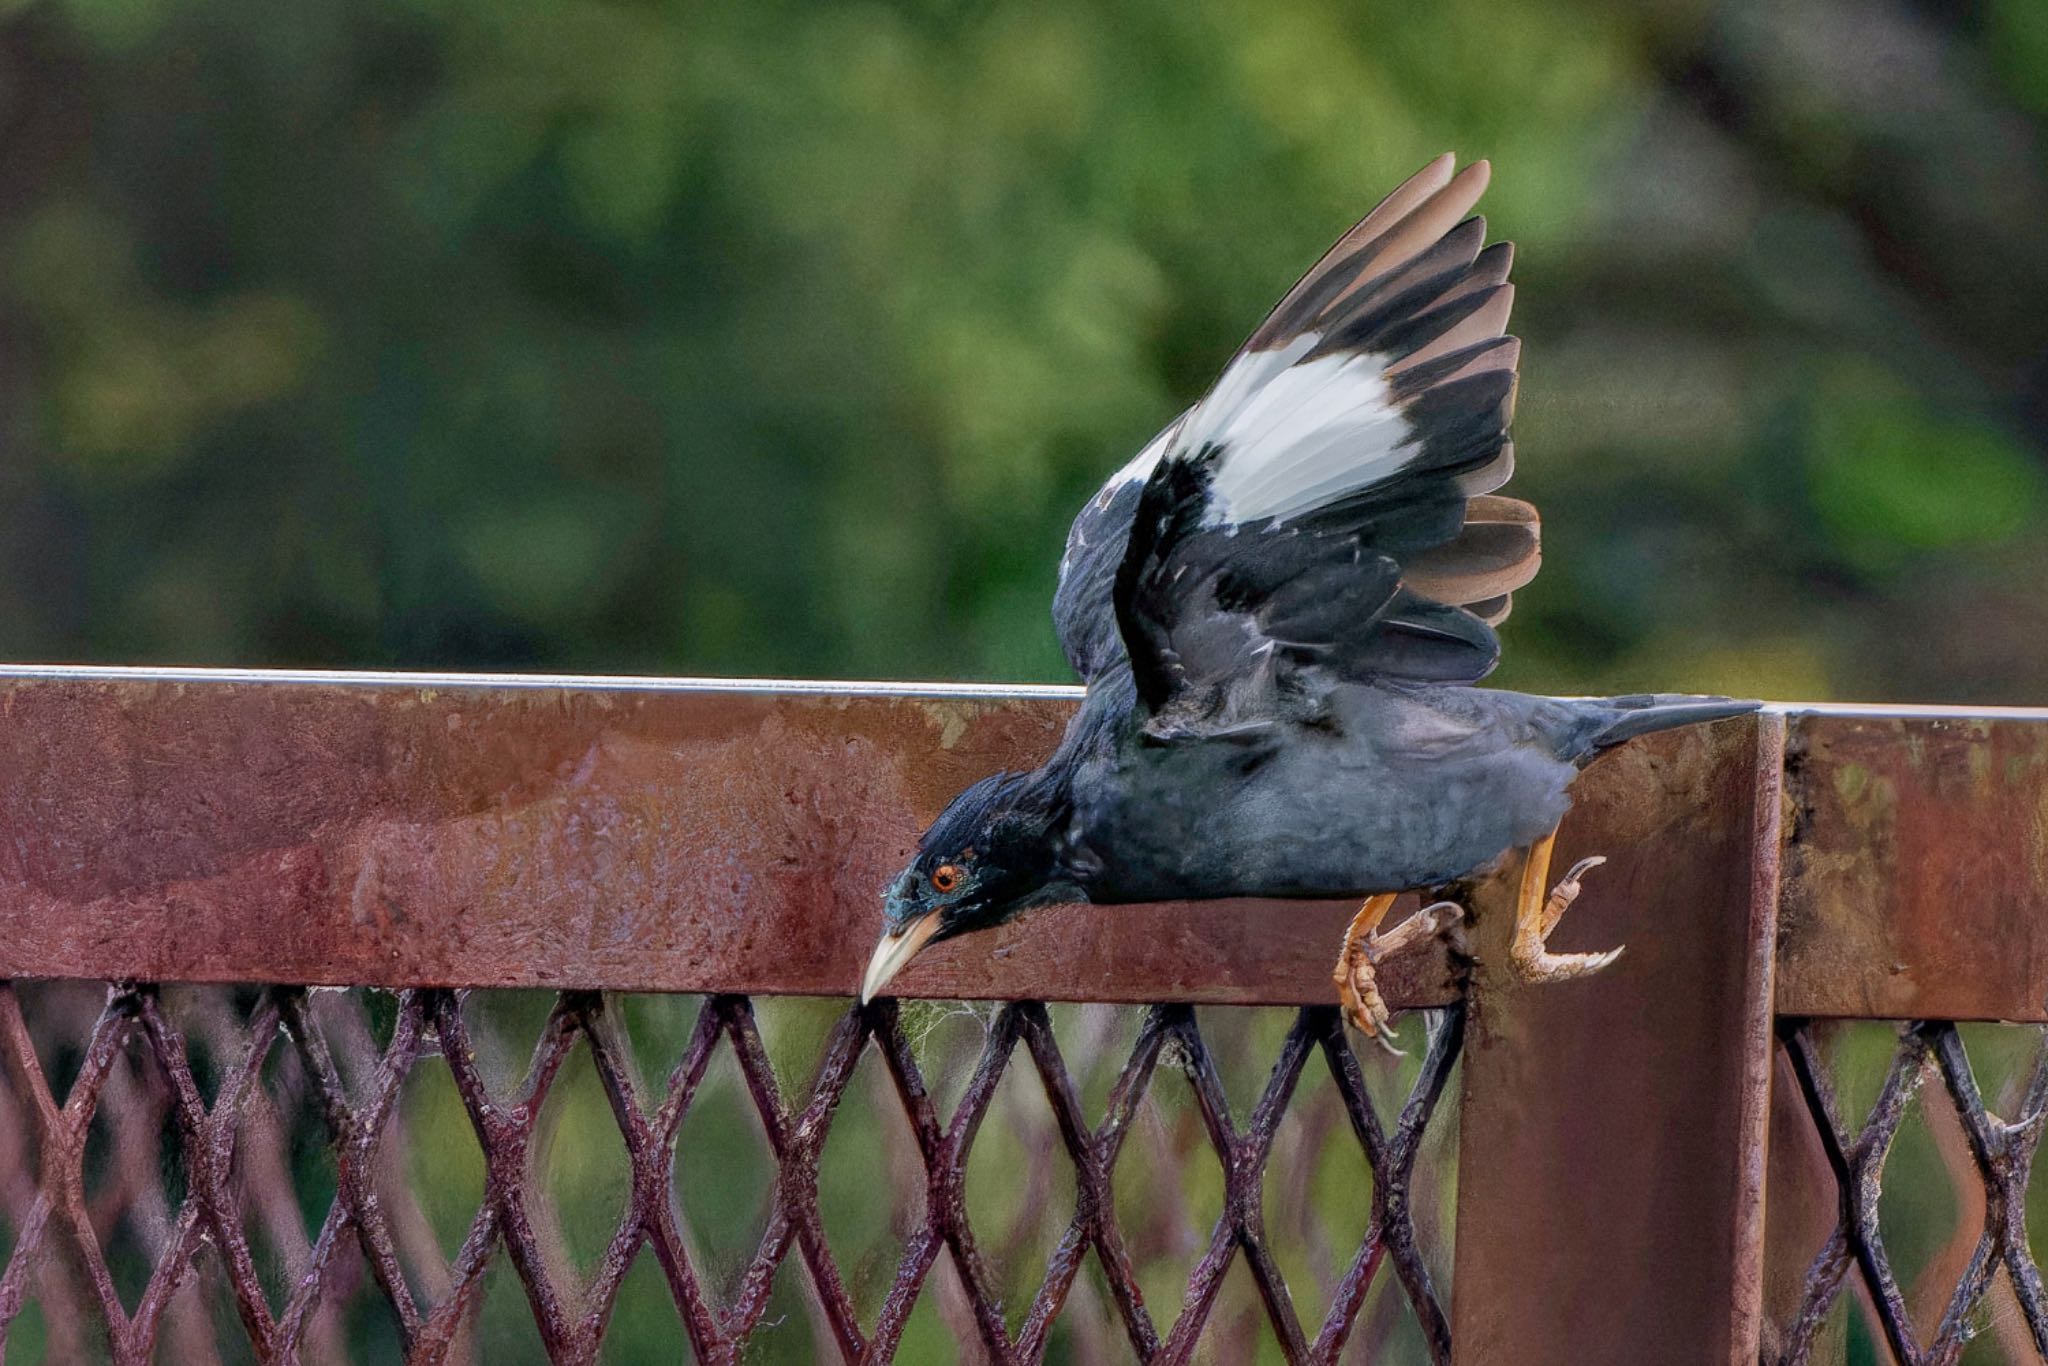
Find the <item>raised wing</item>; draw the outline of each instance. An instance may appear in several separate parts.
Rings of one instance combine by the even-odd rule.
[[[1488,181],[1484,161],[1454,175],[1447,155],[1412,177],[1348,232],[1279,304],[1200,401],[1161,437],[1136,499],[1113,590],[1115,612],[1141,698],[1156,714],[1227,724],[1239,703],[1280,688],[1312,692],[1320,682],[1378,677],[1430,682],[1476,681],[1498,661],[1494,624],[1506,615],[1510,593],[1533,577],[1539,562],[1538,518],[1529,504],[1490,495],[1512,472],[1511,419],[1520,342],[1504,334],[1512,298],[1509,245],[1484,246],[1485,221],[1469,215]],[[1104,489],[1104,515],[1130,496],[1131,479]],[[1099,666],[1104,646],[1091,638],[1083,657]]]

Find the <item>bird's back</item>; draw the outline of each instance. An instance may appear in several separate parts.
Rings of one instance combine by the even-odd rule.
[[[1566,791],[1577,769],[1556,751],[1564,717],[1513,694],[1462,688],[1417,690],[1359,684],[1332,691],[1321,721],[1289,720],[1267,730],[1159,745],[1134,731],[1125,742],[1078,764],[1074,779],[1075,827],[1099,869],[1088,883],[1092,899],[1112,902],[1223,896],[1320,897],[1360,895],[1447,882],[1554,827],[1567,805]]]
[[[1222,896],[1336,897],[1441,885],[1477,871],[1510,848],[1530,844],[1555,828],[1569,806],[1568,788],[1585,761],[1606,747],[1651,730],[1734,714],[1756,704],[1692,698],[1555,699],[1484,688],[1355,684],[1332,690],[1318,719],[1288,720],[1265,730],[1160,745],[1133,726],[1075,766],[1075,827],[1098,867],[1088,885],[1093,900],[1115,902]]]

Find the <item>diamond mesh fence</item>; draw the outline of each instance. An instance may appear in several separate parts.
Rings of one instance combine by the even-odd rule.
[[[1457,1121],[1452,1088],[1465,1029],[1462,1008],[1431,1013],[1407,1060],[1354,1049],[1334,1009],[909,1004],[516,991],[383,993],[24,982],[0,987],[0,1326],[8,1361],[888,1361],[1445,1361]]]
[[[1790,1089],[1809,1125],[1794,1129],[1792,1146],[1807,1158],[1809,1195],[1825,1185],[1831,1228],[1803,1266],[1781,1268],[1783,1282],[1797,1289],[1765,1342],[1764,1360],[1781,1363],[1891,1360],[1910,1364],[2048,1361],[2048,1296],[2029,1245],[2048,1245],[2048,1198],[2028,1183],[2048,1120],[2048,1030],[2038,1025],[1782,1021],[1779,1029],[1780,1089]]]
[[[1405,1060],[1353,1046],[1334,1010],[946,1004],[506,991],[334,991],[21,981],[0,987],[0,1336],[8,1361],[981,1361],[1444,1362],[1451,1360],[1449,1305],[1463,1008],[1428,1013]],[[1772,1223],[1818,1209],[1765,1327],[1765,1363],[2048,1361],[2048,1294],[2031,1251],[2048,1231],[2048,1199],[2029,1180],[2048,1122],[2048,1030],[2038,1026],[1782,1020],[1778,1032],[1780,1130]]]

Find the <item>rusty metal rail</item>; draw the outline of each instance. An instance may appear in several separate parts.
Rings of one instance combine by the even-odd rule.
[[[895,1007],[843,1011],[804,1077],[777,1076],[747,997],[848,995],[874,931],[875,891],[943,799],[975,775],[1045,753],[1074,703],[1072,691],[21,668],[0,673],[0,977],[116,982],[96,1024],[57,1018],[12,987],[0,993],[0,1334],[33,1320],[45,1350],[139,1361],[213,1337],[266,1360],[330,1359],[353,1341],[336,1315],[365,1294],[389,1308],[391,1349],[421,1361],[470,1358],[492,1268],[510,1264],[541,1349],[556,1360],[596,1360],[624,1281],[651,1258],[696,1360],[736,1360],[797,1264],[819,1357],[887,1361],[935,1297],[964,1352],[996,1360],[1235,1360],[1223,1320],[1251,1323],[1281,1360],[1337,1361],[1382,1300],[1413,1317],[1408,1337],[1371,1336],[1363,1349],[1442,1363],[1837,1360],[1859,1340],[1908,1362],[1954,1361],[1974,1333],[2048,1358],[2048,1312],[2027,1241],[2028,1179],[2048,1103],[2048,969],[2048,713],[1799,707],[1632,746],[1588,772],[1559,855],[1609,854],[1566,929],[1573,946],[1628,942],[1621,965],[1595,981],[1533,992],[1492,970],[1506,925],[1498,886],[1475,885],[1477,959],[1468,974],[1442,953],[1403,965],[1389,998],[1439,1011],[1430,1048],[1389,1125],[1328,1004],[1328,960],[1351,907],[1333,902],[1057,909],[928,954],[901,980],[906,996],[1002,1001],[951,1111],[936,1098]],[[818,1198],[824,1151],[862,1060],[877,1058],[907,1130],[915,1205],[897,1211],[903,1248],[874,1304],[853,1291]],[[1037,1277],[998,1275],[968,1215],[977,1135],[1007,1077],[1027,1065],[1072,1180],[1072,1205]],[[766,1222],[746,1264],[714,1288],[676,1191],[687,1117],[720,1057],[736,1062],[776,1174]],[[1165,1063],[1193,1098],[1172,1162],[1214,1154],[1222,1203],[1166,1315],[1116,1195],[1133,1177],[1127,1142]],[[630,1174],[622,1217],[595,1261],[566,1266],[535,1171],[538,1115],[577,1050],[588,1051]],[[404,1250],[410,1196],[391,1171],[401,1094],[429,1057],[443,1057],[481,1154],[483,1199],[463,1238],[429,1275]],[[1348,1129],[1369,1178],[1355,1196],[1363,1232],[1305,1319],[1271,1220],[1276,1191],[1321,1149],[1286,1139],[1316,1104],[1319,1145]],[[333,1193],[280,1276],[246,1230],[266,1213],[252,1171],[269,1163],[250,1114],[286,1100],[319,1117]],[[1901,1124],[1925,1126],[1959,1194],[1953,1247],[1902,1272],[1889,1255],[1880,1179]],[[1217,1069],[1214,1020],[1193,1006],[1295,1006],[1241,1128]],[[495,1089],[475,1061],[479,988],[559,992],[523,1076]],[[1093,1110],[1043,1001],[1148,1005],[1132,1038],[1089,1055],[1114,1081]],[[1842,1120],[1831,1020],[1905,1021],[1865,1125]],[[620,992],[709,995],[659,1087],[642,1084]],[[337,1065],[339,1016],[309,986],[388,987],[402,1003],[358,1064]],[[1417,1223],[1416,1154],[1455,1115],[1455,1230]],[[1980,1086],[1959,1020],[2024,1024],[2032,1059],[2004,1089]],[[155,983],[240,984],[196,1059]],[[133,1285],[105,1247],[144,1206],[155,1210]],[[1072,1295],[1094,1296],[1109,1338],[1080,1337]],[[1216,1307],[1248,1272],[1255,1320]],[[1317,1056],[1329,1095],[1298,1098]]]

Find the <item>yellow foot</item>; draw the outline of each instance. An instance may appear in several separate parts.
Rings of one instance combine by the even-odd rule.
[[[1395,1045],[1390,1011],[1377,986],[1376,967],[1382,960],[1423,941],[1440,935],[1463,920],[1464,910],[1458,903],[1444,901],[1425,907],[1382,936],[1375,928],[1393,899],[1392,895],[1369,899],[1354,919],[1346,935],[1333,976],[1347,1021],[1394,1056],[1405,1056]]]
[[[1608,967],[1624,952],[1621,945],[1605,952],[1553,954],[1547,950],[1547,938],[1580,892],[1582,875],[1606,861],[1600,855],[1579,860],[1540,903],[1536,900],[1548,871],[1552,836],[1532,848],[1524,876],[1510,958],[1517,975],[1530,983],[1550,983],[1587,976]]]

